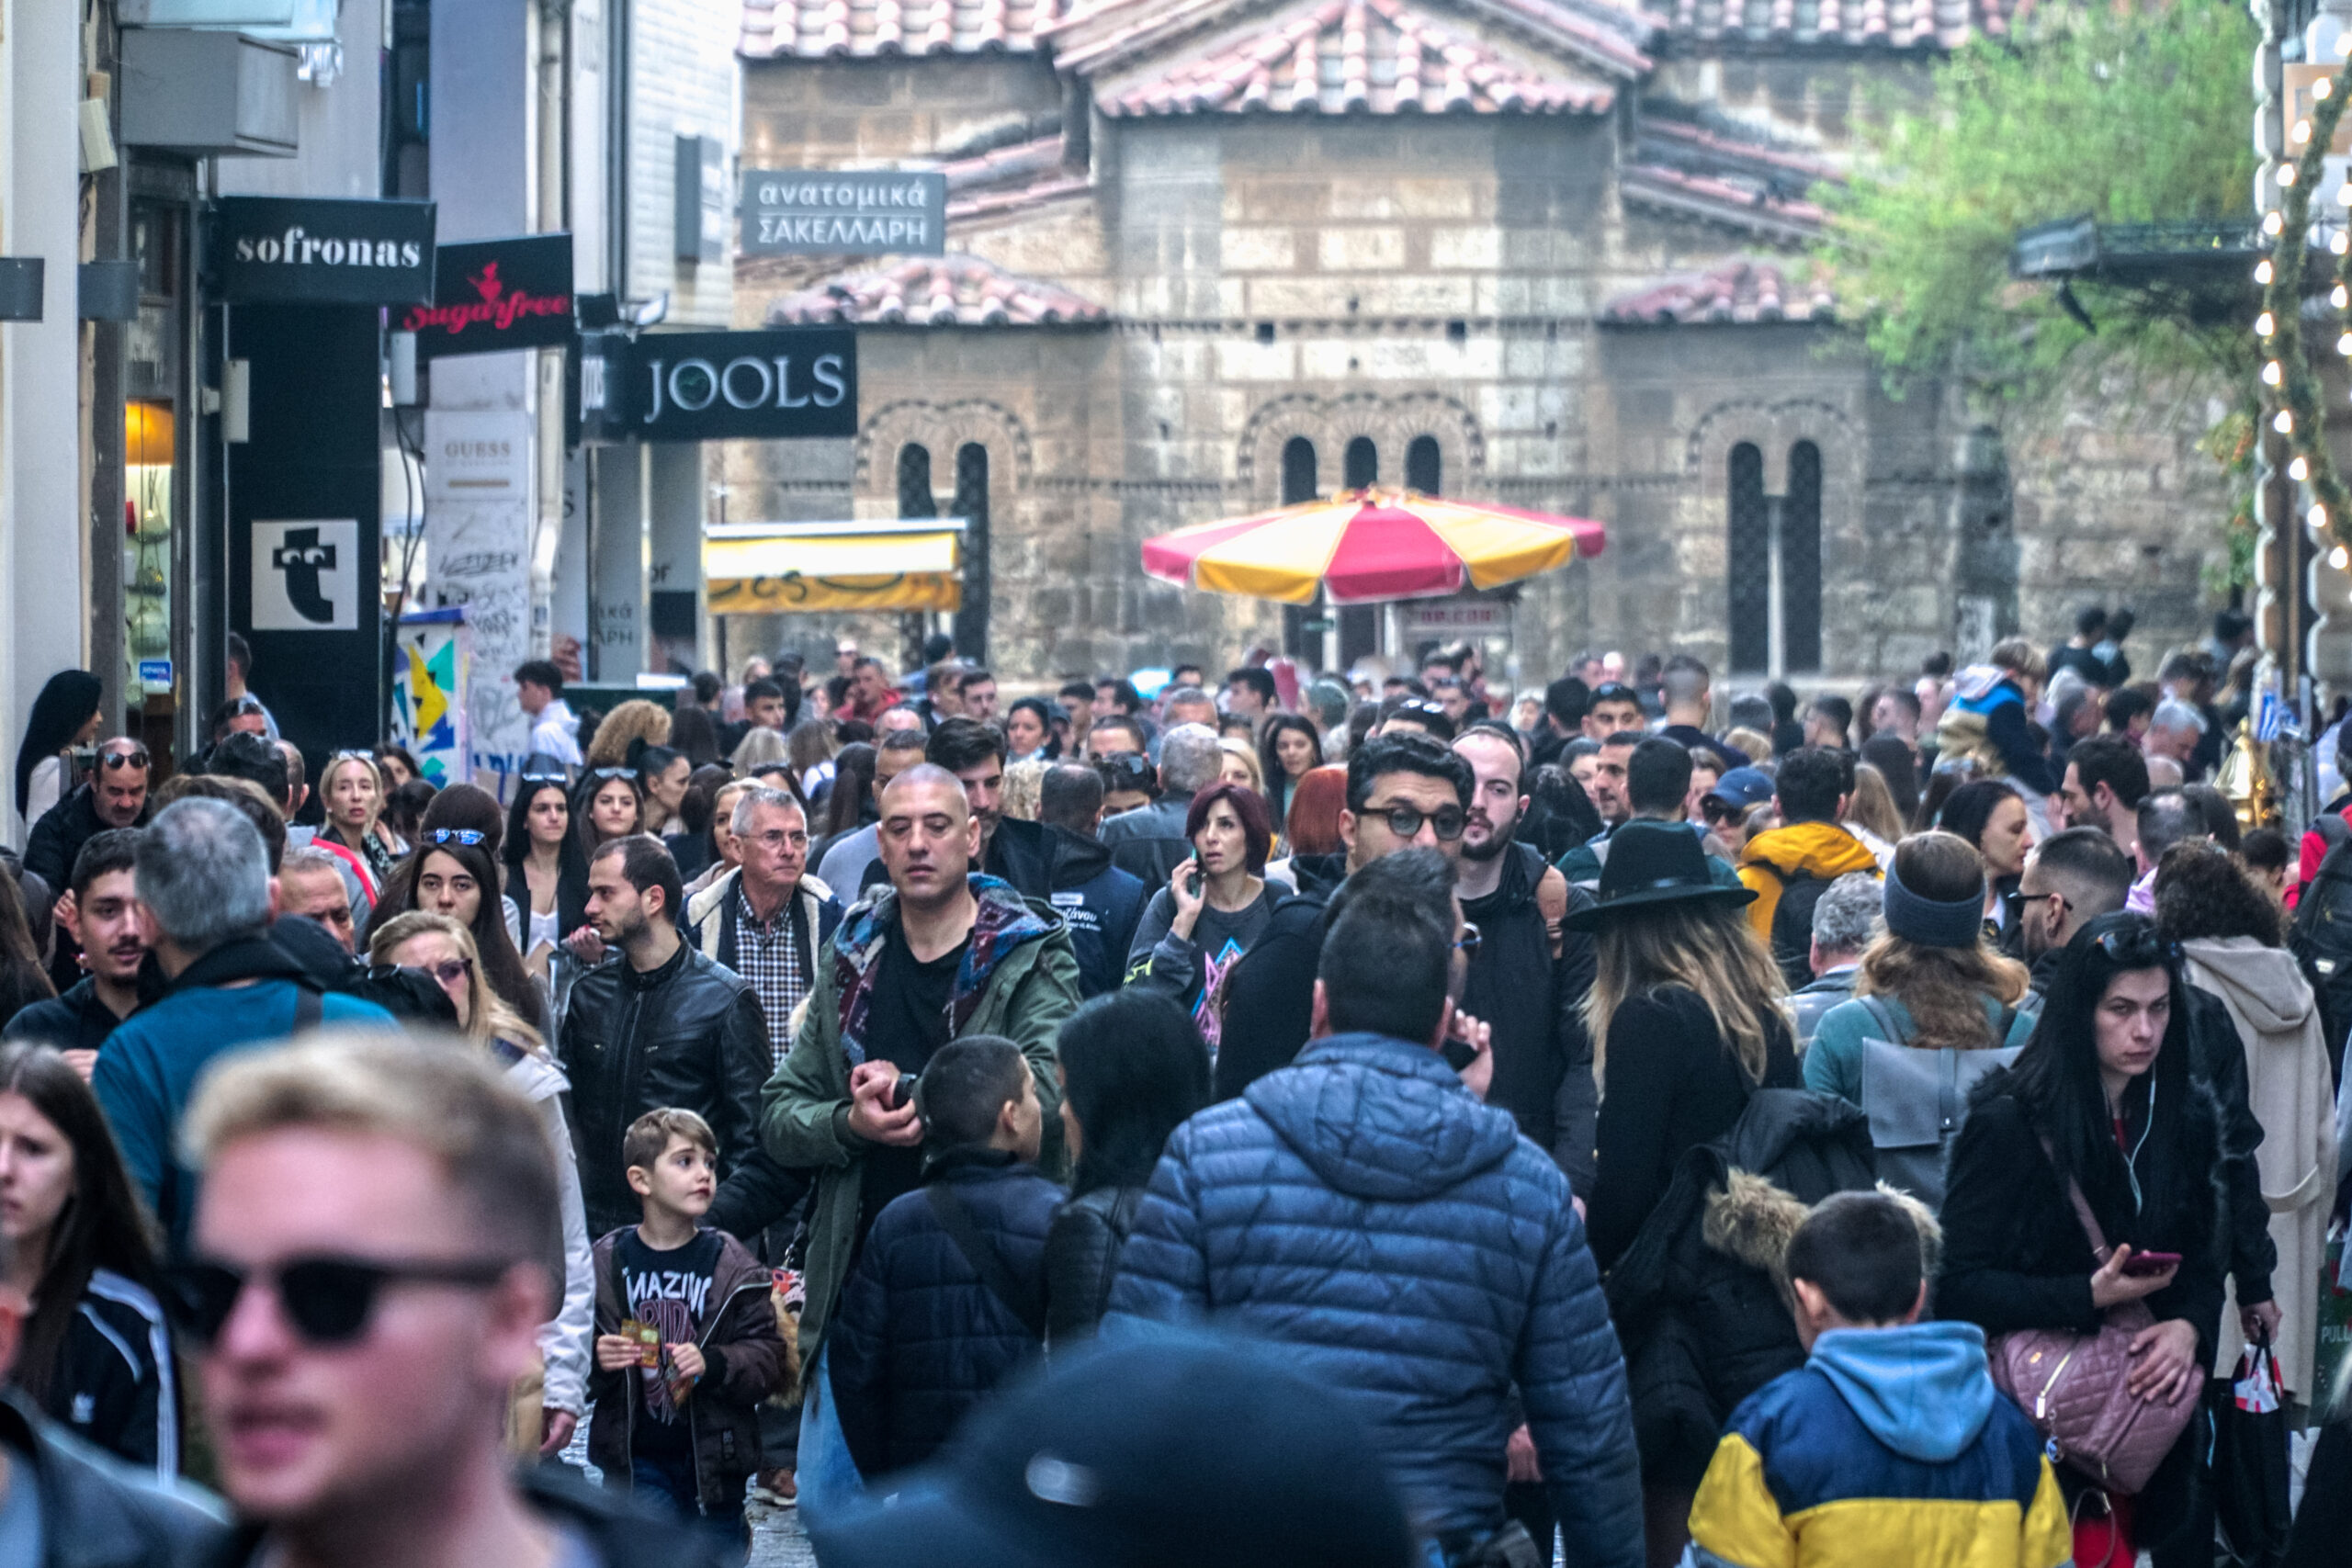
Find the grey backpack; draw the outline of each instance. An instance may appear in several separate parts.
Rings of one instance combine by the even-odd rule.
[[[1861,1104],[1868,1119],[1880,1179],[1909,1192],[1938,1212],[1945,1195],[1945,1156],[1965,1116],[1969,1093],[1981,1077],[2015,1061],[2023,1047],[1926,1049],[1905,1043],[1908,1034],[1879,997],[1859,998],[1880,1033],[1864,1041],[1861,1066]],[[2015,1009],[2004,1007],[1996,1029],[1996,1039],[2005,1042],[2017,1016]]]

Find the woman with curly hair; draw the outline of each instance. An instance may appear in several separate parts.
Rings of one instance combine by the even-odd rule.
[[[2244,1052],[2247,1105],[2262,1133],[2254,1157],[2277,1260],[2270,1276],[2279,1282],[2309,1281],[2321,1268],[2337,1166],[2334,1080],[2328,1043],[2312,991],[2295,957],[2282,947],[2283,914],[2278,903],[2230,853],[2209,840],[2189,839],[2165,851],[2154,884],[2156,931],[2180,951],[2197,1030],[2200,991],[2218,998],[2235,1034],[2213,1029],[2222,1049],[2236,1046]],[[2313,1404],[2317,1324],[2308,1290],[2288,1290],[2281,1300],[2249,1302],[2237,1298],[2256,1292],[2233,1268],[2231,1302],[2209,1370],[2228,1376],[2248,1336],[2268,1333],[2285,1384],[2301,1401]],[[2223,1074],[2208,1073],[2219,1091]]]
[[[1850,999],[1825,1012],[1804,1061],[1805,1087],[1842,1097],[1869,1112],[1882,1175],[1934,1206],[1942,1200],[1941,1153],[1956,1125],[1946,1126],[1945,1099],[1963,1100],[1969,1086],[1993,1068],[2009,1064],[2032,1032],[2033,1019],[2018,1008],[2029,987],[2026,969],[1985,945],[1982,919],[1985,878],[1983,860],[1965,840],[1949,832],[1928,832],[1903,840],[1883,888],[1884,931],[1865,949]],[[1963,1054],[1949,1062],[1938,1055],[1947,1050]]]
[[[670,710],[647,699],[632,699],[617,704],[594,730],[585,759],[587,768],[628,764],[632,741],[641,741],[648,746],[668,746],[674,720]]]

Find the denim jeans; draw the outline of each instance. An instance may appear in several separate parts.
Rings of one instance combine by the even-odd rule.
[[[847,1447],[830,1387],[828,1350],[820,1348],[813,1370],[806,1381],[796,1472],[799,1509],[807,1518],[817,1519],[855,1499],[864,1490],[863,1479]]]

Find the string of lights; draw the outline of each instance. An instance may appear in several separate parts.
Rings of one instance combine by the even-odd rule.
[[[2352,61],[2332,77],[2314,82],[2310,114],[2290,125],[2288,135],[2297,155],[2276,169],[2281,202],[2264,219],[2264,231],[2274,241],[2271,255],[2257,265],[2255,279],[2265,288],[2263,309],[2254,327],[2267,354],[2260,377],[2278,402],[2271,427],[2289,439],[2294,454],[2287,476],[2303,485],[2312,499],[2304,521],[2314,536],[2334,537],[2328,563],[2339,570],[2352,563],[2352,496],[2328,452],[2321,383],[2303,349],[2302,313],[2312,197],[2325,180],[2327,152],[2352,96]],[[2335,223],[2329,248],[2337,259],[2329,304],[2338,333],[2337,353],[2352,357],[2352,212]],[[2352,205],[2352,180],[2338,191],[2338,203]]]

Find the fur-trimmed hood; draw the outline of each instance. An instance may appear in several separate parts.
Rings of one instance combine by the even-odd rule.
[[[1784,1304],[1794,1310],[1786,1266],[1787,1247],[1811,1211],[1804,1202],[1764,1178],[1734,1167],[1724,1187],[1711,1192],[1706,1201],[1701,1235],[1709,1248],[1770,1275]],[[1880,1181],[1875,1191],[1902,1206],[1920,1233],[1924,1279],[1933,1279],[1941,1260],[1941,1230],[1932,1212],[1912,1195]]]

